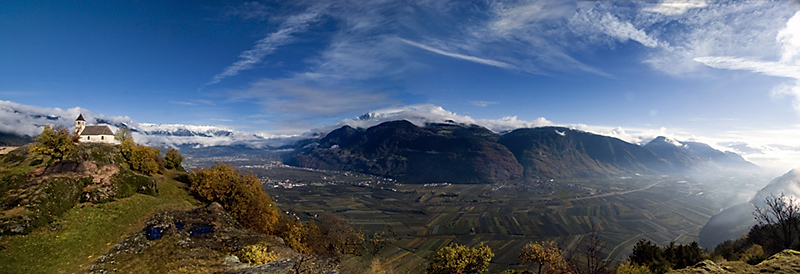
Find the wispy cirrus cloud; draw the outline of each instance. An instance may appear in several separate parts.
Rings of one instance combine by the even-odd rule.
[[[269,112],[274,114],[274,119],[288,123],[295,123],[312,119],[326,118],[356,114],[365,110],[387,106],[395,102],[390,93],[359,90],[349,90],[337,87],[313,86],[309,83],[292,79],[263,79],[250,85],[247,89],[230,91],[235,101],[255,100]]]
[[[270,15],[270,8],[263,4],[258,2],[247,2],[242,4],[238,6],[229,8],[225,13],[227,16],[231,16],[240,17],[244,19],[260,19],[262,20],[268,18]]]
[[[500,102],[490,101],[469,101],[469,103],[475,106],[482,107],[486,107],[490,105],[494,105],[499,103]]]
[[[476,63],[507,69],[515,69],[515,66],[504,62],[493,60],[486,59],[478,57],[461,54],[457,53],[449,52],[426,45],[418,43],[403,39],[399,39],[405,43],[424,50],[438,54],[454,58]]]
[[[776,61],[764,61],[754,60],[747,58],[727,56],[710,56],[698,57],[693,60],[713,68],[731,70],[743,70],[765,75],[793,79],[794,84],[782,84],[773,88],[773,95],[782,96],[788,95],[792,98],[793,104],[796,111],[800,112],[800,11],[798,11],[787,21],[785,27],[779,31],[775,37],[775,41],[781,45],[780,60]]]
[[[703,0],[666,0],[659,3],[653,4],[644,8],[643,11],[658,13],[671,16],[684,14],[691,9],[708,7],[707,1]]]
[[[630,40],[637,42],[644,46],[649,48],[668,47],[668,44],[648,34],[643,29],[638,28],[628,21],[624,21],[608,12],[600,12],[593,9],[587,9],[589,10],[579,11],[571,18],[570,23],[576,25],[592,28],[608,36],[623,42]]]
[[[278,48],[294,41],[293,35],[307,30],[310,26],[320,18],[322,11],[325,7],[321,5],[319,6],[313,6],[304,12],[290,17],[281,24],[277,31],[271,33],[257,42],[253,49],[242,52],[239,56],[239,60],[227,67],[220,73],[214,76],[206,85],[212,85],[218,83],[228,77],[237,75],[241,71],[251,69],[257,64],[261,62],[264,57],[273,53]]]

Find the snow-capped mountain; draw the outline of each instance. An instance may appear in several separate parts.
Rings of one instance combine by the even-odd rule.
[[[7,101],[0,101],[0,132],[9,133],[24,136],[37,136],[46,125],[73,128],[77,116],[82,113],[88,125],[108,125],[114,132],[121,127],[127,127],[132,131],[134,139],[138,143],[151,146],[166,147],[189,146],[199,147],[214,146],[244,146],[256,148],[263,148],[291,143],[302,137],[293,135],[272,135],[260,133],[250,133],[217,126],[200,126],[192,125],[139,123],[128,117],[106,117],[102,115],[94,115],[91,111],[77,107],[66,110],[58,108],[44,108],[29,106]]]

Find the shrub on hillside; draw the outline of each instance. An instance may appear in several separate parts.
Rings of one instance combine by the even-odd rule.
[[[281,216],[271,198],[262,190],[260,181],[251,173],[244,173],[230,165],[222,164],[217,164],[209,168],[194,170],[189,176],[190,181],[189,188],[192,193],[202,200],[209,202],[218,202],[226,208],[228,212],[244,225],[256,231],[268,234],[275,234]]]
[[[66,128],[54,127],[47,125],[36,139],[36,143],[30,148],[30,152],[50,156],[54,159],[60,160],[76,147],[76,139]]]
[[[273,251],[269,251],[269,247],[261,244],[255,244],[246,246],[237,252],[236,255],[240,260],[242,262],[247,263],[251,265],[259,265],[274,261],[279,258],[279,254]]]
[[[485,272],[488,267],[489,262],[494,256],[490,248],[482,244],[474,248],[468,247],[454,243],[452,243],[441,248],[434,254],[432,259],[428,268],[428,272],[432,274],[480,273]]]
[[[165,156],[164,159],[164,165],[166,169],[176,169],[182,171],[183,171],[183,167],[181,166],[182,160],[183,162],[183,157],[176,149],[172,148],[167,151]]]
[[[320,221],[318,232],[310,230],[309,237],[309,242],[315,254],[338,257],[344,255],[360,255],[363,247],[364,237],[363,233],[348,221],[339,215],[331,213],[325,213]]]
[[[619,266],[618,266],[615,273],[618,274],[652,274],[652,273],[648,267],[642,266],[629,261]]]
[[[702,250],[696,242],[686,245],[675,245],[674,241],[662,249],[657,245],[642,238],[634,247],[632,252],[629,258],[631,262],[639,265],[648,267],[653,273],[663,273],[667,272],[671,269],[680,269],[692,266],[704,259],[704,254]]]
[[[164,162],[160,156],[160,152],[158,149],[140,145],[138,145],[130,139],[127,139],[122,142],[120,146],[120,150],[123,156],[127,161],[130,169],[147,175],[151,175],[161,171],[164,169]]]

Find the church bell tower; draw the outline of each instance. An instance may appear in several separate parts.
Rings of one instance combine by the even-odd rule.
[[[79,114],[79,117],[76,119],[75,124],[76,134],[79,135],[82,133],[85,127],[85,120],[82,115],[83,114]]]

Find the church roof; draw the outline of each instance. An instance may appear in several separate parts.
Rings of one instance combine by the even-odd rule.
[[[85,121],[85,120],[82,115],[83,114],[79,114],[79,117],[75,120],[78,121]]]
[[[114,135],[114,134],[108,126],[104,125],[102,126],[86,126],[80,135],[84,136],[87,135]]]

